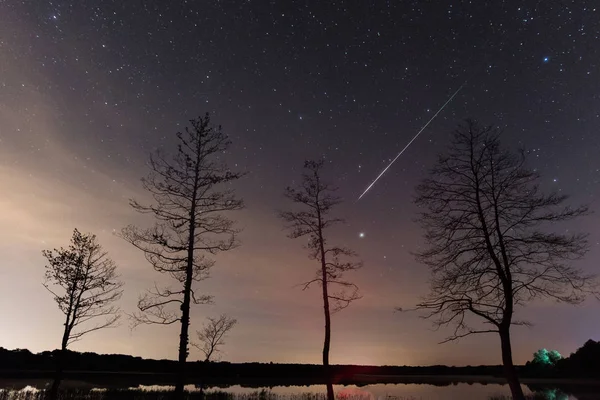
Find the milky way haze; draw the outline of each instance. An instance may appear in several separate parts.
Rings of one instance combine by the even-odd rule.
[[[339,210],[349,224],[335,233],[336,243],[356,249],[366,266],[351,278],[360,285],[365,297],[334,317],[331,363],[401,364],[463,364],[500,363],[497,336],[472,337],[455,344],[437,345],[447,334],[412,314],[394,313],[394,306],[412,306],[427,290],[428,272],[410,254],[422,244],[421,232],[414,222],[413,189],[447,145],[450,131],[467,116],[505,129],[505,144],[531,152],[531,166],[542,172],[545,188],[572,194],[573,203],[588,203],[597,210],[600,174],[600,55],[599,49],[600,11],[592,1],[453,2],[385,1],[355,2],[331,1],[54,1],[0,1],[0,314],[3,318],[0,346],[38,351],[56,348],[60,341],[62,316],[41,284],[44,264],[41,250],[67,244],[74,227],[94,234],[118,264],[126,284],[121,308],[132,313],[139,293],[161,277],[145,261],[142,255],[113,234],[129,223],[148,223],[128,207],[128,198],[145,199],[139,179],[147,173],[148,153],[158,147],[173,149],[175,134],[192,118],[209,112],[234,142],[227,159],[232,168],[251,172],[236,188],[248,207],[236,216],[244,230],[241,247],[217,258],[212,278],[198,287],[215,298],[215,305],[194,307],[191,330],[199,328],[204,317],[227,313],[239,320],[227,342],[225,359],[232,361],[319,362],[323,328],[318,289],[304,293],[295,285],[311,278],[314,268],[300,242],[287,239],[277,212],[288,207],[282,195],[284,187],[298,181],[304,158],[326,158],[330,178],[347,201]],[[599,303],[590,301],[578,307],[536,303],[518,315],[533,320],[534,327],[514,330],[515,362],[525,362],[538,347],[555,348],[567,354],[600,331]],[[174,358],[177,353],[177,327],[141,327],[131,332],[126,324],[118,328],[95,333],[72,346],[74,350]],[[467,78],[464,88],[359,203],[354,200]],[[592,250],[580,266],[590,272],[599,265],[600,222],[597,213],[567,228],[591,232]]]

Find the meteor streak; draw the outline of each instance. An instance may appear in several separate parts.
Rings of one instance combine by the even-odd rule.
[[[357,201],[359,201],[375,184],[385,173],[392,165],[407,149],[427,127],[437,116],[452,100],[460,91],[462,89],[466,82],[459,87],[456,91],[440,108],[431,118],[417,133],[408,143],[398,154],[383,170],[375,179],[364,191],[358,198]]]

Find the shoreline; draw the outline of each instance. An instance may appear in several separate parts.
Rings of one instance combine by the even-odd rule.
[[[351,386],[361,386],[379,384],[417,384],[443,386],[460,383],[469,384],[506,384],[506,380],[502,376],[484,375],[447,375],[423,374],[419,375],[363,374],[359,373],[335,377],[331,380],[334,385]],[[98,371],[65,371],[65,381],[79,387],[91,387],[121,389],[145,385],[169,386],[174,382],[175,374],[169,373],[136,372]],[[187,384],[194,385],[199,385],[203,384],[207,387],[220,387],[225,389],[231,386],[239,386],[249,388],[257,388],[281,386],[301,386],[326,385],[326,380],[313,377],[282,377],[274,378],[231,376],[213,376],[205,378],[190,376]],[[0,388],[10,386],[25,386],[29,383],[39,385],[52,380],[52,371],[20,371],[0,371]],[[520,378],[521,384],[536,386],[589,386],[600,387],[600,379],[578,378],[545,378],[524,377]]]
[[[420,381],[424,384],[438,382],[477,383],[495,383],[506,384],[506,378],[487,375],[380,375],[358,374],[354,376],[356,382],[361,383],[377,384],[378,383],[382,384],[393,383],[404,384],[417,383],[413,381]],[[552,384],[583,385],[600,386],[600,379],[594,379],[584,378],[580,379],[570,378],[543,378],[523,377],[519,379],[521,384]]]

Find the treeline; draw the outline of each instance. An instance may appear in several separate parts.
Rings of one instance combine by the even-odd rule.
[[[330,365],[328,376],[322,364],[298,364],[209,362],[197,361],[187,363],[187,367],[189,383],[236,383],[268,380],[271,383],[323,383],[331,381],[335,383],[352,382],[357,375],[396,376],[408,375],[413,376],[472,376],[476,375],[495,376],[502,376],[502,366],[470,366],[458,367],[438,365],[430,366],[371,366],[349,365]],[[69,368],[64,372],[73,377],[88,374],[101,374],[110,375],[113,382],[115,372],[127,379],[135,375],[149,375],[149,382],[168,381],[178,365],[176,360],[157,360],[119,354],[100,354],[89,352],[84,353],[68,351],[64,355]],[[36,354],[24,349],[8,350],[0,347],[0,375],[5,377],[25,375],[29,377],[42,376],[53,371],[59,351],[47,351]]]
[[[595,341],[590,339],[581,347],[567,358],[561,359],[552,364],[547,364],[532,362],[528,362],[522,370],[525,375],[553,378],[575,377],[578,378],[600,378],[600,341]]]
[[[503,376],[502,366],[463,366],[459,367],[438,365],[428,366],[373,366],[351,365],[332,365],[330,369],[331,376],[327,377],[321,364],[298,364],[209,362],[197,361],[188,363],[189,376],[190,382],[200,382],[223,383],[262,380],[268,377],[270,382],[300,382],[315,383],[332,378],[338,382],[352,381],[357,375],[392,376],[413,376],[417,375],[440,376]],[[87,373],[126,374],[151,374],[150,380],[155,383],[158,375],[164,375],[164,379],[169,381],[172,374],[176,369],[177,361],[164,359],[158,360],[120,354],[99,354],[91,352],[79,352],[69,351],[65,354],[69,374]],[[526,377],[555,378],[600,378],[600,341],[595,341],[590,339],[574,353],[552,365],[546,365],[530,362],[518,367],[521,376]],[[0,376],[6,377],[11,376],[35,375],[53,371],[59,350],[33,353],[25,349],[10,350],[0,347]]]

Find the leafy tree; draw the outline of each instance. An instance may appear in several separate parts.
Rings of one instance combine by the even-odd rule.
[[[435,317],[436,326],[454,325],[454,333],[446,340],[453,340],[477,333],[494,333],[499,335],[504,369],[513,397],[520,400],[524,398],[513,363],[510,332],[511,326],[528,324],[514,318],[515,310],[537,299],[549,298],[560,302],[575,304],[582,302],[588,293],[596,293],[594,276],[585,274],[571,265],[572,261],[581,259],[588,250],[586,235],[546,232],[556,224],[570,221],[587,213],[588,208],[564,206],[567,196],[555,193],[545,194],[540,190],[540,175],[525,166],[526,154],[515,154],[503,148],[500,143],[500,132],[490,127],[481,127],[469,120],[454,132],[452,143],[446,154],[440,156],[429,177],[418,186],[416,203],[422,211],[419,220],[426,233],[427,248],[417,254],[417,259],[430,267],[432,275],[430,294],[416,308],[427,311],[426,318]]]
[[[282,212],[280,216],[286,223],[291,232],[288,237],[293,238],[308,237],[309,258],[316,261],[319,265],[314,278],[302,284],[304,291],[314,284],[321,286],[325,321],[325,336],[323,350],[323,365],[328,368],[331,336],[331,314],[341,310],[349,306],[351,302],[361,298],[357,285],[344,279],[344,273],[361,268],[363,263],[350,261],[357,253],[347,248],[330,245],[326,235],[326,230],[335,224],[344,223],[343,219],[330,216],[335,206],[341,203],[341,199],[335,195],[337,188],[322,179],[323,162],[306,161],[301,183],[296,188],[288,187],[285,191],[285,196],[297,206],[299,210]],[[333,388],[328,384],[328,398],[333,398]]]
[[[563,359],[562,355],[556,350],[552,350],[548,352],[548,357],[552,365],[554,365],[559,361]]]
[[[205,355],[205,362],[209,362],[217,354],[221,352],[220,348],[225,344],[224,340],[227,333],[234,327],[237,322],[237,320],[222,313],[218,318],[208,317],[207,323],[203,326],[202,330],[196,331],[199,343],[191,343]]]
[[[539,365],[548,366],[552,364],[549,354],[548,350],[544,348],[542,348],[535,352],[533,356],[533,363]]]
[[[97,242],[95,234],[83,234],[74,228],[70,246],[65,249],[44,250],[42,254],[47,259],[44,286],[53,296],[61,312],[65,315],[65,319],[60,351],[57,358],[55,379],[49,393],[49,398],[56,399],[59,387],[62,380],[65,354],[69,345],[80,340],[86,334],[116,325],[120,317],[120,309],[114,304],[121,297],[123,283],[118,280],[115,264]]]
[[[140,298],[138,305],[139,312],[133,315],[134,325],[142,323],[168,325],[180,322],[179,351],[179,370],[175,390],[175,398],[183,398],[189,342],[190,304],[205,304],[211,301],[211,296],[197,294],[193,284],[208,278],[210,269],[215,263],[208,256],[233,249],[238,245],[237,236],[239,230],[234,227],[234,222],[226,217],[223,213],[243,209],[243,202],[235,196],[230,184],[243,175],[230,171],[220,158],[230,146],[230,142],[220,127],[212,127],[208,113],[203,117],[190,121],[192,127],[187,127],[183,133],[177,132],[178,146],[176,154],[170,159],[158,151],[150,157],[150,175],[142,180],[144,188],[153,196],[154,204],[144,205],[133,199],[129,204],[139,213],[152,215],[156,221],[153,227],[144,229],[130,225],[122,230],[121,236],[135,247],[143,251],[147,260],[157,272],[166,274],[176,281],[177,287],[160,287],[156,285]]]

